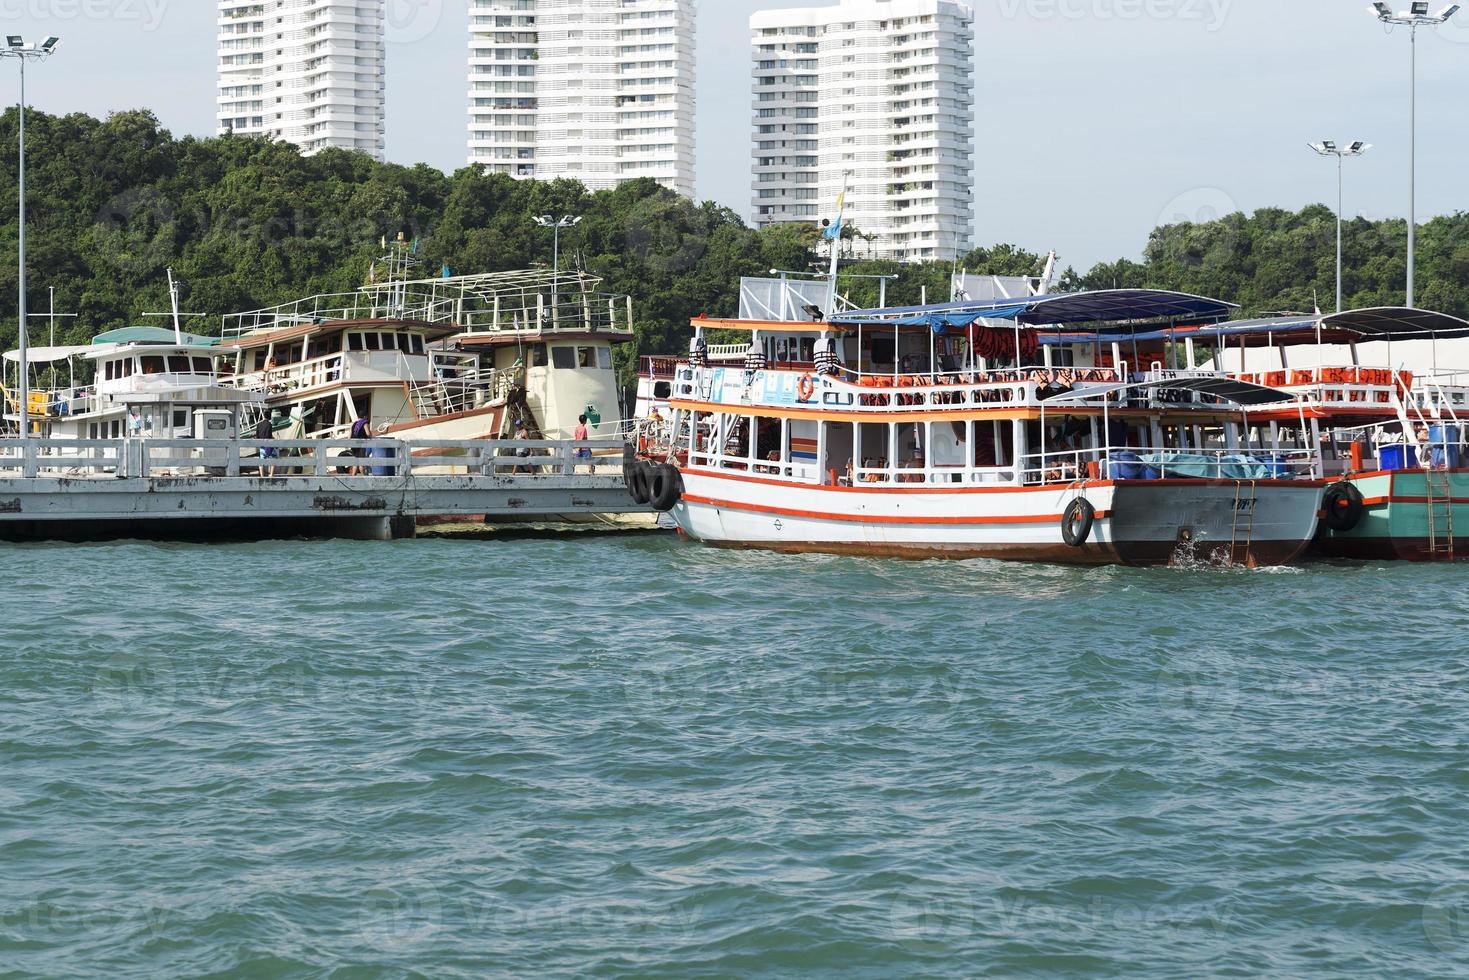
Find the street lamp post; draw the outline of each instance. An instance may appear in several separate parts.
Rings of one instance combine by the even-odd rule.
[[[533,217],[534,222],[541,227],[548,227],[553,229],[553,284],[551,317],[554,322],[558,317],[559,293],[559,233],[564,228],[572,228],[583,220],[582,216],[565,215],[558,219],[550,215]]]
[[[1314,151],[1323,156],[1333,156],[1337,158],[1338,166],[1338,196],[1336,250],[1336,312],[1340,313],[1343,309],[1343,256],[1344,160],[1349,157],[1360,157],[1371,149],[1371,145],[1360,141],[1355,141],[1342,148],[1335,141],[1326,140],[1318,143],[1309,144]]]
[[[1408,222],[1407,307],[1415,308],[1416,182],[1416,35],[1419,27],[1437,27],[1443,25],[1462,9],[1460,4],[1452,3],[1436,15],[1429,14],[1429,3],[1424,0],[1415,0],[1408,11],[1396,14],[1385,0],[1375,0],[1370,11],[1383,23],[1392,26],[1408,26],[1410,30],[1410,187],[1410,204]]]
[[[60,43],[60,38],[51,36],[39,45],[27,42],[21,36],[9,35],[5,47],[0,48],[0,56],[16,58],[20,70],[19,126],[19,177],[18,181],[19,203],[18,250],[19,266],[18,289],[18,354],[20,373],[20,433],[22,440],[29,437],[29,373],[27,333],[26,268],[25,234],[26,225],[25,160],[25,65],[27,60],[39,60],[49,57]]]

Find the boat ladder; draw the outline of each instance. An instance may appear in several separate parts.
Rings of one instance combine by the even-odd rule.
[[[1245,497],[1245,483],[1237,481],[1235,498],[1232,517],[1232,533],[1230,553],[1230,564],[1238,563],[1237,556],[1242,530],[1243,534],[1244,557],[1243,564],[1247,567],[1254,567],[1252,548],[1258,485],[1256,480],[1248,483],[1249,495]],[[1244,514],[1248,515],[1247,521],[1241,521]]]
[[[1449,472],[1445,469],[1437,469],[1430,465],[1424,472],[1427,497],[1428,523],[1428,549],[1430,558],[1436,559],[1455,560],[1455,545],[1453,525],[1453,494]]]

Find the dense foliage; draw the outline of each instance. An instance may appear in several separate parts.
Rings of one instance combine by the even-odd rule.
[[[563,263],[604,276],[607,288],[636,296],[641,352],[678,349],[692,315],[736,313],[739,277],[780,269],[823,268],[827,246],[812,228],[751,229],[729,208],[682,199],[647,180],[593,193],[574,181],[522,182],[465,169],[448,175],[425,165],[403,167],[340,151],[304,158],[290,146],[241,137],[175,139],[147,112],[121,112],[103,121],[79,114],[58,117],[28,114],[29,296],[32,311],[45,310],[48,287],[55,287],[58,309],[80,314],[59,332],[58,341],[78,341],[167,308],[164,268],[172,266],[185,283],[185,310],[208,316],[190,326],[207,333],[223,313],[255,308],[314,293],[351,289],[363,282],[383,236],[403,231],[420,240],[424,269],[472,272],[523,268],[550,260],[550,233],[530,222],[536,214],[581,214],[586,220],[563,236]],[[1233,300],[1247,313],[1328,306],[1334,293],[1334,217],[1328,208],[1312,205],[1298,214],[1274,209],[1157,229],[1141,260],[1102,264],[1083,274],[1067,270],[1063,287],[1147,286],[1176,288]],[[1354,220],[1347,225],[1347,290],[1352,306],[1401,302],[1404,276],[1405,222]],[[1420,304],[1469,316],[1469,214],[1429,221],[1419,236]],[[861,258],[873,243],[857,229],[847,229],[845,272],[897,276],[887,296],[895,304],[947,298],[951,264],[907,266]],[[15,296],[16,188],[14,155],[0,155],[0,212],[6,224],[0,256],[0,296]],[[978,274],[1035,274],[1042,256],[1003,245],[970,253],[958,265]],[[877,303],[876,281],[851,278],[842,290],[863,306]],[[17,117],[13,109],[0,118],[0,146],[15,146]],[[0,341],[10,347],[16,335],[14,312],[0,320]]]

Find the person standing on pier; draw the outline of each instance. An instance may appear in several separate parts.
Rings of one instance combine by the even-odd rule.
[[[255,439],[261,441],[268,441],[273,438],[274,430],[272,415],[264,415],[257,424],[254,434]],[[264,446],[258,451],[262,462],[259,468],[259,476],[275,476],[275,469],[273,465],[267,468],[263,461],[267,459],[274,459],[278,457],[278,450],[272,446]]]

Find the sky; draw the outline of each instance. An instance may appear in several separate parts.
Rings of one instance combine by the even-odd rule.
[[[1312,202],[1336,203],[1335,164],[1310,152],[1307,141],[1365,139],[1375,146],[1366,158],[1347,161],[1346,213],[1375,219],[1407,214],[1410,48],[1406,29],[1390,31],[1371,17],[1363,0],[976,0],[976,244],[1012,243],[1037,251],[1058,250],[1063,264],[1085,269],[1096,262],[1138,257],[1155,225],[1271,206],[1295,209]],[[177,135],[213,132],[216,7],[212,0],[0,0],[0,22],[8,33],[63,36],[60,53],[28,74],[29,102],[50,113],[149,108]],[[426,162],[449,171],[466,163],[468,0],[388,0],[388,158],[399,163]],[[698,0],[698,193],[749,215],[751,121],[748,16],[757,9],[813,5],[807,0]],[[1469,209],[1463,174],[1469,155],[1469,14],[1434,33],[1419,35],[1419,218]],[[16,98],[14,73],[3,79],[5,98]]]

